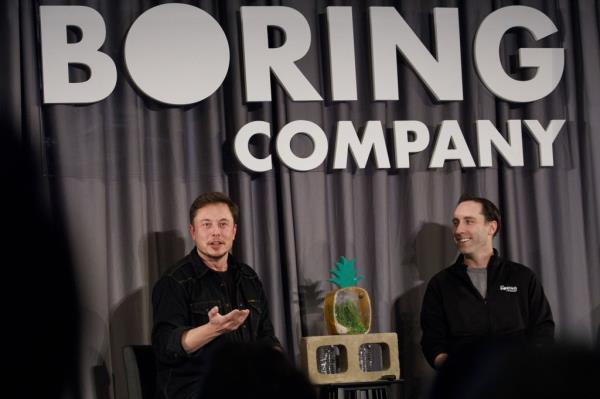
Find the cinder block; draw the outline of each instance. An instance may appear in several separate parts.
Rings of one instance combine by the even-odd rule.
[[[398,353],[397,333],[376,333],[374,334],[340,335],[315,336],[303,337],[301,341],[302,366],[313,384],[322,384],[377,381],[382,377],[393,375],[396,379],[400,379],[400,369]],[[319,347],[332,345],[340,347],[340,372],[332,374],[324,374],[319,372],[317,364],[317,351]],[[363,372],[359,365],[359,347],[364,344],[380,344],[382,349],[383,370]]]

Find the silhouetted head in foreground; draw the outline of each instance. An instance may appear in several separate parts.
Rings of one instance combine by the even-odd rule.
[[[441,369],[434,383],[431,393],[431,399],[478,399],[483,398],[490,399],[575,398],[600,398],[600,385],[597,381],[600,371],[600,353],[580,346],[566,345],[556,345],[540,348],[513,346],[498,344],[466,348],[454,356],[450,357]]]
[[[207,376],[202,398],[211,398],[228,399],[232,398],[263,399],[277,399],[281,398],[294,399],[316,399],[316,393],[305,375],[297,369],[288,359],[285,354],[269,346],[254,344],[243,344],[226,344],[214,354],[211,370]]]
[[[4,286],[2,300],[4,306],[2,314],[5,327],[3,361],[12,373],[5,377],[8,383],[3,390],[17,392],[17,397],[36,397],[41,395],[46,398],[78,397],[78,383],[79,307],[68,244],[60,220],[60,213],[53,209],[53,215],[49,211],[53,204],[44,193],[40,166],[33,159],[27,148],[13,132],[2,129],[3,136],[0,145],[0,176],[3,192],[0,198],[0,207],[3,211],[3,276]]]

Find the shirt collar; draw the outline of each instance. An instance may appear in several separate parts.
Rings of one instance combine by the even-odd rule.
[[[487,265],[487,270],[494,268],[498,265],[500,258],[498,250],[494,248],[493,250],[493,254],[489,261]],[[460,254],[455,263],[455,266],[459,267],[462,269],[466,270],[468,268],[467,267],[464,263],[464,255]]]
[[[194,266],[194,271],[197,277],[200,278],[204,277],[211,269],[206,265],[200,257],[195,246],[190,253],[190,257]],[[238,264],[230,253],[228,257],[228,270],[238,270]]]

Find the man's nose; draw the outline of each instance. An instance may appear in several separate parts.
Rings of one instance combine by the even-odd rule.
[[[464,224],[460,222],[458,222],[454,227],[454,232],[455,234],[459,234],[463,232],[464,230]]]

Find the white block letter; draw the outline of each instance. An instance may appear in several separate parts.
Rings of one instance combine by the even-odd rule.
[[[409,154],[422,151],[429,145],[430,137],[428,129],[426,125],[419,121],[394,121],[394,132],[396,159],[396,168],[410,168]],[[409,141],[409,132],[414,132],[415,136],[415,140]]]
[[[252,102],[271,101],[271,89],[270,76],[271,70],[289,96],[295,101],[319,101],[323,99],[294,63],[306,55],[310,46],[311,40],[310,28],[305,18],[294,8],[279,6],[252,6],[250,7],[241,7],[241,18],[243,37],[243,47],[245,71],[245,78],[246,100]],[[285,43],[278,48],[268,48],[268,26],[278,27],[285,32]]]
[[[137,18],[131,27],[127,36],[124,49],[126,66],[132,79],[140,90],[154,99],[167,104],[184,105],[196,103],[208,97],[218,89],[225,78],[229,65],[229,46],[222,28],[208,13],[194,6],[183,4],[163,4],[147,10]]]
[[[544,167],[549,166],[554,166],[553,151],[553,143],[555,140],[566,120],[552,120],[546,130],[541,125],[538,120],[524,120],[523,122],[528,128],[531,134],[538,144],[539,146],[540,166]]]
[[[460,128],[456,120],[447,120],[443,121],[437,138],[432,157],[430,161],[429,168],[441,168],[446,160],[459,160],[463,168],[476,166]],[[454,143],[455,148],[451,149],[450,146],[450,140]]]
[[[397,49],[401,52],[436,98],[442,101],[459,101],[463,99],[462,84],[461,57],[458,12],[458,8],[434,8],[435,44],[438,60],[435,59],[402,17],[394,7],[369,7],[371,38],[373,80],[375,100],[399,100],[397,68]]]
[[[326,7],[327,13],[329,40],[330,70],[331,89],[333,101],[353,101],[357,100],[357,91],[356,72],[352,15],[352,7]]]
[[[295,120],[285,125],[278,134],[276,142],[277,153],[281,161],[290,168],[299,171],[305,171],[313,169],[321,165],[327,156],[328,144],[326,135],[320,127],[313,122],[304,120]],[[314,147],[312,154],[304,158],[300,158],[294,154],[291,148],[291,141],[296,134],[306,134],[312,140]]]
[[[261,159],[254,157],[249,150],[249,142],[252,136],[259,134],[265,135],[270,138],[270,123],[263,121],[254,121],[246,124],[239,130],[235,138],[234,145],[234,152],[239,162],[248,169],[257,172],[264,172],[272,169],[271,155],[269,155],[265,158]]]
[[[492,93],[505,100],[516,102],[530,102],[543,98],[552,92],[558,84],[564,71],[564,48],[523,48],[519,50],[519,66],[538,68],[535,77],[526,81],[513,79],[505,71],[501,63],[499,48],[502,37],[510,28],[524,28],[528,30],[536,41],[556,32],[557,28],[552,21],[543,13],[535,8],[524,6],[508,6],[497,10],[487,16],[481,24],[476,34],[474,46],[475,65],[481,80]]]
[[[366,166],[371,150],[374,150],[377,168],[390,168],[390,163],[388,155],[381,121],[368,121],[364,132],[362,142],[359,139],[356,131],[351,121],[340,121],[338,122],[334,161],[333,169],[344,169],[347,165],[347,155],[350,150],[357,164],[358,168],[362,169]]]
[[[479,167],[491,167],[493,163],[492,160],[492,143],[498,151],[510,166],[524,166],[522,139],[521,120],[508,120],[509,143],[506,141],[502,135],[489,120],[477,120],[478,149],[479,155]]]
[[[105,23],[101,15],[93,8],[82,6],[40,6],[41,49],[42,61],[44,103],[90,103],[99,101],[109,96],[116,84],[117,76],[115,64],[107,54],[98,51],[104,42],[106,35]],[[86,82],[69,83],[69,64],[78,64],[86,66],[90,72],[90,77]],[[81,29],[81,41],[74,43],[67,43],[67,29],[70,25]]]

